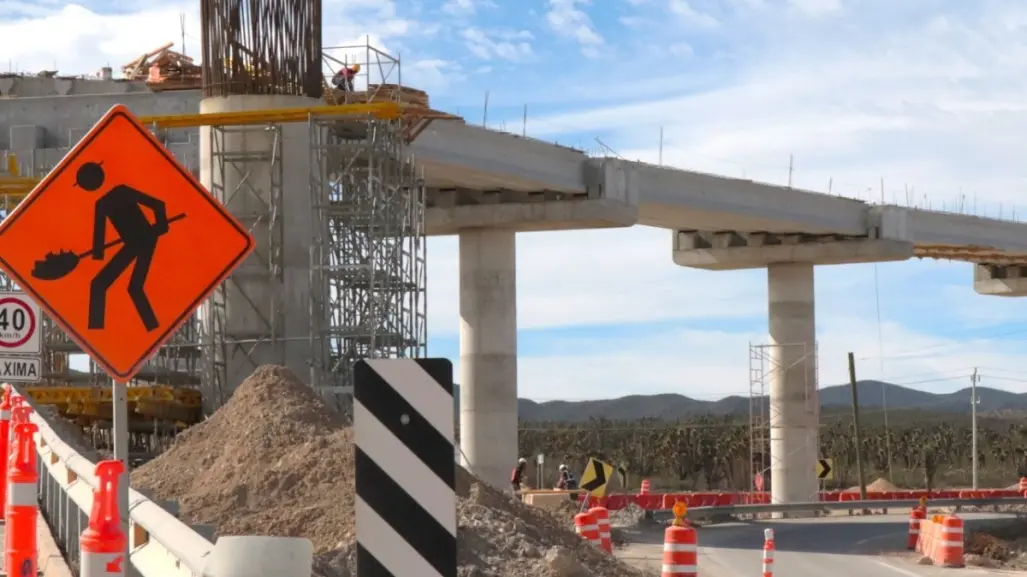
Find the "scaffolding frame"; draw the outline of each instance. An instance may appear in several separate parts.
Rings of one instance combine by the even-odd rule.
[[[360,101],[372,102],[377,100],[378,91],[386,84],[402,85],[402,69],[399,57],[394,57],[371,45],[370,36],[365,36],[365,42],[361,44],[324,47],[322,55],[322,73],[325,78],[325,85],[331,93],[331,78],[339,69],[357,64],[361,65],[361,71],[357,73],[354,79],[354,87],[363,84],[366,95],[361,97]],[[376,87],[374,91],[369,90],[372,85]],[[362,92],[358,87],[356,93]]]
[[[247,207],[244,212],[229,209],[239,222],[258,239],[257,247],[247,261],[259,263],[259,267],[243,265],[217,287],[201,311],[199,341],[207,351],[201,388],[207,405],[215,408],[224,404],[236,384],[229,382],[228,362],[241,354],[255,370],[259,363],[252,358],[254,350],[270,348],[272,359],[284,359],[283,327],[284,323],[283,284],[284,278],[283,246],[284,242],[283,200],[282,125],[269,123],[264,125],[213,125],[209,130],[211,193],[225,208],[234,205]],[[232,306],[248,305],[245,313],[232,310],[232,316],[243,314],[257,322],[255,330],[244,333],[233,331],[227,326],[228,303],[231,296]],[[251,279],[267,291],[262,303],[251,296],[245,287]],[[229,151],[228,140],[245,141],[248,149],[244,151]]]
[[[329,395],[352,394],[352,365],[361,358],[404,358],[424,356],[427,342],[426,303],[426,283],[425,188],[411,157],[405,154],[401,123],[396,120],[311,118],[311,207],[314,212],[311,251],[311,385]]]
[[[352,364],[360,358],[407,357],[425,356],[427,344],[426,286],[425,187],[406,145],[411,136],[403,127],[410,120],[402,103],[378,102],[291,109],[140,117],[160,139],[169,131],[207,126],[209,189],[258,239],[258,250],[226,280],[150,362],[138,380],[163,380],[173,384],[201,387],[207,411],[222,406],[238,382],[228,382],[232,360],[244,356],[256,367],[254,351],[261,348],[260,362],[268,362],[268,356],[284,357],[285,340],[284,325],[284,250],[282,128],[289,123],[305,123],[309,131],[311,226],[309,336],[311,385],[334,394],[352,392]],[[44,361],[58,382],[70,382],[70,355],[84,353],[57,325],[44,318]],[[377,68],[383,83],[400,78],[400,60],[369,45],[332,48],[327,50],[361,49],[366,60],[364,75]],[[11,184],[10,192],[0,188],[0,196],[16,205],[52,167],[37,166],[25,183],[0,176],[0,184]],[[239,307],[242,302],[253,310],[231,310],[231,316],[251,319],[249,334],[232,333],[226,323],[229,307]],[[74,376],[75,382],[101,385],[111,382],[90,359],[88,373]],[[248,279],[267,286],[260,301],[245,294]],[[422,123],[449,116],[415,110],[410,113]],[[225,147],[226,139],[246,139],[244,155]],[[248,202],[242,212],[236,199]],[[262,140],[268,145],[262,148],[253,144]]]
[[[819,372],[817,342],[811,343],[749,344],[749,424],[750,452],[749,482],[754,491],[756,474],[763,474],[766,483],[767,473],[773,469],[774,461],[785,457],[772,454],[770,449],[771,429],[771,422],[775,420],[774,407],[770,402],[769,380],[776,374],[788,370],[795,366],[813,360],[811,370],[803,372],[807,378],[812,375],[813,382],[811,388],[808,380],[804,383],[805,397],[805,409],[816,411],[819,416]],[[799,348],[799,354],[790,366],[781,367],[773,357],[773,351],[782,349],[793,351]],[[812,442],[819,457],[819,426]],[[809,474],[815,476],[814,463],[810,463]],[[790,358],[791,354],[781,355]]]

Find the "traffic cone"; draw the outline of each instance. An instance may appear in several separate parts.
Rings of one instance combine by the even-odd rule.
[[[920,508],[915,508],[911,510],[909,525],[909,530],[907,542],[907,550],[915,550],[918,542],[921,528],[921,521],[926,518],[926,514],[924,510]]]
[[[7,428],[8,438],[5,459],[3,466],[5,473],[3,478],[5,489],[6,500],[9,502],[9,496],[10,488],[7,480],[11,469],[14,465],[18,453],[15,432],[16,425],[20,423],[28,423],[28,413],[32,409],[23,404],[24,398],[12,392],[11,398],[12,406],[11,415],[11,419]],[[5,553],[11,549],[11,535],[9,531],[5,531],[4,542],[4,549]],[[7,506],[7,501],[2,513],[6,516]]]
[[[8,467],[7,465],[10,453],[10,431],[11,409],[11,386],[5,383],[3,386],[2,398],[0,398],[0,479],[6,480]],[[0,484],[0,511],[4,511],[6,507],[7,482],[4,482]]]
[[[37,457],[33,436],[38,430],[37,424],[29,423],[18,423],[15,427],[15,455],[8,473],[8,500],[5,512],[5,532],[8,542],[4,557],[5,567],[10,575],[28,575],[35,576],[37,572],[37,545],[36,538],[38,507],[38,488]]]
[[[127,538],[120,526],[120,513],[117,500],[119,476],[124,472],[124,464],[117,460],[106,460],[96,464],[95,473],[98,480],[98,488],[93,491],[93,503],[89,518],[88,526],[80,537],[80,577],[125,577],[125,554]]]
[[[769,528],[764,530],[765,540],[763,549],[762,564],[762,573],[763,577],[773,577],[774,550],[775,552],[774,529]]]
[[[594,507],[589,510],[596,522],[600,540],[600,546],[604,551],[612,553],[612,540],[609,513],[608,509],[601,507]]]
[[[590,512],[584,512],[576,515],[574,519],[576,532],[586,541],[596,546],[600,546],[600,536],[598,526],[594,517]]]
[[[642,479],[640,487],[640,494],[645,495],[649,494],[651,490],[651,481],[648,479]],[[1024,488],[1027,490],[1027,487]]]
[[[698,577],[697,554],[697,534],[693,527],[686,525],[671,525],[665,531],[665,537],[661,577]]]

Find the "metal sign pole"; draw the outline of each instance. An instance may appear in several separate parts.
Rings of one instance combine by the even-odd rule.
[[[122,462],[124,466],[123,472],[119,480],[117,501],[121,520],[120,525],[125,535],[130,535],[129,488],[129,437],[128,416],[127,383],[114,380],[112,386],[112,433],[114,459]],[[126,542],[125,559],[125,567],[129,566],[128,546]]]

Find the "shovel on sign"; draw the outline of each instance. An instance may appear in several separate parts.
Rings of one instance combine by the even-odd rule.
[[[42,259],[35,262],[31,275],[37,279],[47,281],[60,280],[75,270],[81,259],[90,255],[92,250],[76,253],[65,250],[61,250],[55,253],[51,251]],[[124,241],[119,238],[106,243],[103,248],[108,249],[120,244]],[[168,225],[183,219],[187,216],[183,213],[172,217],[168,219]]]

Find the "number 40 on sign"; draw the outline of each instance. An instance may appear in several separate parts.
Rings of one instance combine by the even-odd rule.
[[[41,351],[40,326],[40,308],[23,293],[0,293],[0,354],[19,354],[38,355]]]

